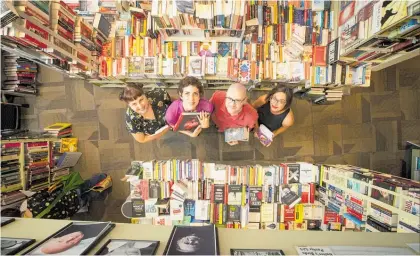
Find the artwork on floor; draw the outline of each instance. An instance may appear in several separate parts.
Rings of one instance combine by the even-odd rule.
[[[210,225],[206,226],[197,227],[191,226],[177,226],[173,228],[172,232],[164,252],[164,255],[218,255],[218,249],[217,230],[214,225]]]
[[[137,240],[115,239],[109,239],[106,243],[101,249],[99,249],[96,255],[155,255],[159,245],[159,241]]]
[[[35,239],[19,238],[14,238],[2,237],[1,240],[1,255],[15,255],[20,251],[26,248],[35,242]]]

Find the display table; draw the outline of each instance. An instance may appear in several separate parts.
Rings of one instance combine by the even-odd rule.
[[[230,254],[230,249],[234,248],[238,249],[249,248],[279,249],[283,250],[286,255],[296,255],[295,246],[327,246],[338,245],[398,247],[406,247],[406,243],[419,243],[419,234],[378,233],[352,232],[295,231],[245,230],[218,228],[220,253],[224,255]],[[88,254],[94,254],[108,239],[113,238],[144,240],[159,240],[160,244],[156,255],[161,255],[164,250],[171,232],[173,226],[159,226],[136,224],[131,224],[117,223],[115,228],[93,249]],[[36,239],[36,244],[66,225],[71,221],[65,220],[25,219],[17,219],[15,221],[1,228],[1,237],[26,238],[31,238]]]

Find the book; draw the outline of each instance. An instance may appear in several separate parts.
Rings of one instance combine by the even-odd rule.
[[[44,128],[44,131],[59,131],[63,130],[72,126],[72,124],[70,123],[56,123],[54,124],[53,124]]]
[[[67,225],[33,247],[24,253],[26,255],[54,254],[61,253],[69,255],[85,255],[91,249],[105,236],[115,227],[115,224],[108,222],[72,222]],[[58,239],[70,239],[74,242],[66,246],[61,246],[57,247],[54,241]]]
[[[172,231],[167,243],[167,245],[164,251],[163,255],[182,255],[186,254],[205,255],[219,255],[219,248],[218,243],[217,228],[213,225],[197,227],[199,226],[175,226]]]
[[[184,214],[184,209],[183,202],[177,201],[179,200],[170,200],[170,212],[171,220],[183,220]]]
[[[60,153],[69,152],[76,152],[77,150],[78,138],[61,138]]]
[[[188,131],[192,132],[200,125],[199,118],[199,113],[197,112],[183,112],[180,116],[176,124],[173,129],[175,130],[173,131]]]
[[[257,134],[259,139],[264,145],[268,145],[272,143],[274,135],[265,125],[261,124],[260,123]]]
[[[244,127],[240,127],[242,128],[229,128],[224,131],[225,138],[225,142],[240,141],[248,141],[249,139],[249,132],[248,128]]]
[[[292,207],[301,201],[301,197],[299,196],[293,191],[292,190],[291,186],[285,184],[281,186],[280,197],[281,195],[281,203],[284,204],[289,205],[287,206]]]
[[[9,217],[1,217],[1,223],[0,225],[1,227],[6,225],[15,221],[15,218]]]
[[[228,205],[228,215],[227,217],[229,221],[240,221],[241,211],[241,207],[237,205]]]
[[[138,198],[131,198],[132,204],[132,212],[133,210],[132,216],[135,217],[146,217],[145,210],[145,200]]]
[[[142,255],[155,255],[158,247],[161,241],[138,240],[120,239],[109,239],[94,255],[125,255],[129,254]]]
[[[29,246],[35,242],[35,239],[23,238],[18,238],[2,237],[1,240],[1,249],[0,254],[3,255],[18,255],[16,254]]]
[[[386,1],[382,2],[381,15],[381,29],[388,27],[398,22],[407,16],[407,1],[403,1],[394,0],[390,1]]]
[[[227,204],[230,205],[241,205],[242,199],[242,185],[228,185],[228,200]]]
[[[225,193],[226,193],[225,189],[225,185],[223,184],[214,184],[214,203],[217,204],[222,204],[226,203],[225,200]]]
[[[231,255],[285,255],[283,251],[279,249],[275,250],[263,249],[230,249]]]

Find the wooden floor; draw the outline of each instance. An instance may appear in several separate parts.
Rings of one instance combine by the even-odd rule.
[[[350,164],[399,175],[404,154],[405,140],[420,143],[420,64],[420,57],[416,58],[372,74],[372,87],[353,89],[351,96],[345,96],[344,100],[333,105],[323,106],[312,105],[302,100],[295,100],[292,105],[296,121],[295,125],[282,135],[276,138],[269,148],[264,147],[252,137],[249,143],[243,143],[233,147],[226,144],[222,135],[213,128],[208,129],[194,140],[181,134],[170,133],[161,140],[145,144],[135,142],[125,128],[124,120],[125,104],[117,99],[121,89],[113,88],[99,88],[91,85],[84,81],[65,79],[59,74],[43,69],[39,78],[41,83],[39,96],[28,99],[32,107],[24,113],[24,126],[37,130],[55,122],[64,121],[73,123],[74,135],[79,138],[79,149],[83,154],[77,168],[85,178],[96,172],[104,172],[110,174],[115,181],[111,198],[120,201],[128,195],[127,184],[119,181],[132,160],[144,160],[178,158],[197,158],[204,161],[214,162],[249,163],[306,161],[315,163]],[[210,98],[212,91],[207,91],[205,97]],[[252,93],[251,98],[259,97],[258,93]]]

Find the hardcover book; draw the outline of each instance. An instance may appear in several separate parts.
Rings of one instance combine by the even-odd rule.
[[[227,204],[232,205],[241,205],[242,197],[242,185],[229,185],[228,188],[229,193],[228,194],[228,200]]]
[[[293,191],[292,190],[291,186],[287,185],[282,185],[280,195],[281,193],[281,203],[284,204],[289,205],[287,206],[292,207],[301,201],[301,197],[299,196]]]
[[[98,251],[95,255],[155,255],[160,242],[160,241],[135,240],[121,239],[109,239]]]
[[[133,213],[132,216],[135,217],[146,217],[145,212],[145,201],[142,199],[137,198],[133,198],[131,199],[132,203],[132,209]]]
[[[232,128],[226,129],[224,133],[225,137],[225,142],[240,141],[248,141],[249,139],[249,132],[248,128],[244,127],[240,127],[242,128]]]
[[[213,225],[206,226],[199,227],[187,226],[175,226],[173,229],[168,241],[165,249],[163,255],[184,255],[188,254],[193,255],[219,255],[218,239],[217,234],[217,228]]]
[[[221,184],[215,184],[214,187],[214,203],[217,204],[224,204],[225,202],[225,185]]]
[[[240,221],[241,207],[237,205],[228,205],[228,221]]]
[[[38,255],[53,254],[74,255],[85,255],[105,236],[115,227],[115,224],[108,222],[72,222],[44,240],[23,254],[28,255]],[[69,241],[67,240],[73,241],[62,246],[57,246],[57,241],[64,241],[62,240]]]
[[[18,238],[1,237],[1,255],[17,255],[18,252],[26,248],[35,242],[35,239],[19,238]]]
[[[192,132],[200,125],[199,118],[199,113],[197,112],[184,112],[179,118],[176,124],[173,129],[175,130],[173,131],[188,131]]]
[[[259,140],[265,145],[268,145],[272,143],[274,135],[265,125],[261,124],[260,125],[258,129],[258,132],[257,132]]]

